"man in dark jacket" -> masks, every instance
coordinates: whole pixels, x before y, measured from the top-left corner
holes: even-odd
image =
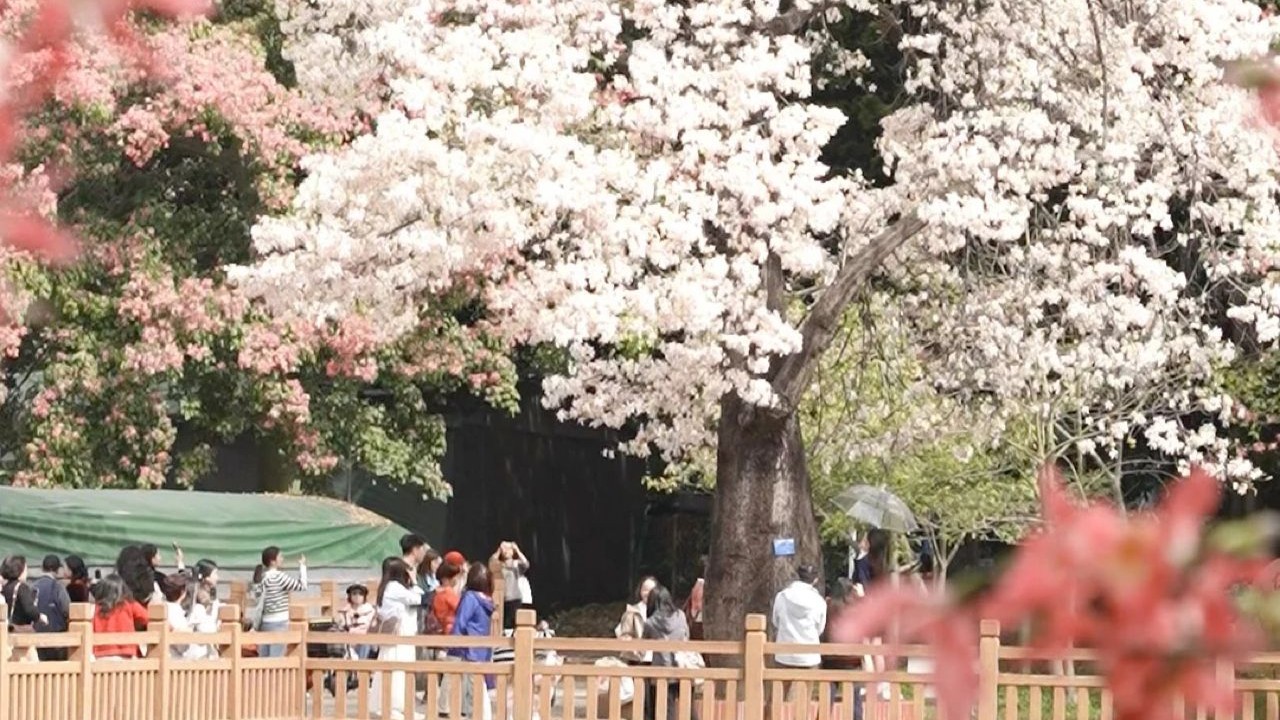
[[[46,618],[47,622],[35,625],[37,632],[58,633],[64,632],[68,629],[69,617],[70,597],[62,581],[63,569],[61,559],[55,555],[47,555],[42,562],[42,576],[33,583],[38,612]],[[51,661],[66,660],[68,656],[68,648],[37,648],[40,661]]]

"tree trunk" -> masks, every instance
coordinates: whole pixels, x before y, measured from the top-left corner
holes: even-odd
[[[743,636],[745,616],[750,613],[769,614],[775,593],[793,579],[799,564],[811,564],[821,572],[821,551],[799,423],[794,412],[778,418],[777,414],[752,409],[733,395],[722,400],[718,438],[717,481],[712,517],[712,542],[705,588],[704,627],[708,639],[737,639]],[[774,557],[774,539],[794,539],[796,554],[790,557]]]
[[[299,476],[295,467],[287,461],[285,457],[273,442],[263,440],[258,443],[258,455],[260,478],[260,492],[288,494],[297,492]]]

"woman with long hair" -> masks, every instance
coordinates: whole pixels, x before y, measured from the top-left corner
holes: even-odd
[[[867,532],[868,559],[872,584],[888,580],[892,571],[890,558],[892,537],[889,532],[874,527]],[[877,684],[877,692],[881,700],[889,701],[891,695],[890,683],[882,681]],[[877,655],[873,657],[874,671],[879,672],[884,672],[886,668],[886,660],[884,656]],[[872,638],[872,644],[882,644],[882,638]]]
[[[69,576],[67,587],[68,595],[72,603],[86,603],[91,601],[90,589],[91,585],[89,573],[85,561],[77,555],[68,555],[64,560]]]
[[[496,606],[492,597],[492,579],[485,563],[473,562],[469,567],[465,588],[458,606],[457,617],[452,631],[453,635],[484,637],[489,636],[492,616]],[[486,647],[452,648],[448,654],[464,661],[486,663],[492,661],[492,648]],[[467,677],[462,684],[462,708],[473,708],[473,683]],[[483,720],[489,720],[492,710],[491,700],[487,693],[482,702]],[[486,691],[495,687],[495,677],[485,676]]]
[[[418,608],[422,605],[423,589],[414,581],[411,567],[400,557],[389,557],[383,563],[383,572],[378,591],[377,602],[378,633],[408,637],[417,635]],[[387,673],[375,673],[371,695],[371,703],[375,711],[388,720],[403,720],[407,713],[412,714],[413,707],[405,708],[405,674],[402,670],[390,673],[391,693],[391,706],[384,711],[381,707],[383,693],[381,685]],[[382,647],[379,653],[379,660],[411,662],[416,659],[415,645],[404,644]]]
[[[36,593],[28,582],[28,567],[25,557],[16,555],[4,559],[0,566],[0,579],[2,583],[0,594],[8,609],[8,617],[0,620],[7,623],[11,631],[21,633],[31,633],[36,631],[37,625],[44,625],[48,619],[38,611]],[[29,647],[21,659],[33,661],[40,659],[35,647]]]
[[[648,595],[647,604],[647,616],[644,627],[642,639],[676,641],[686,641],[690,639],[689,626],[685,615],[676,605],[669,591],[661,585],[656,585]],[[648,680],[645,707],[645,717],[651,720],[656,716],[656,706],[655,702],[657,682],[667,682],[667,718],[673,718],[678,716],[679,686],[678,681],[670,680]],[[656,667],[678,667],[676,653],[663,651],[652,653],[652,664]]]
[[[615,636],[620,639],[638,640],[643,638],[644,626],[647,616],[647,601],[654,588],[658,585],[656,578],[652,576],[646,576],[640,580],[635,591],[633,602],[627,605],[618,624],[615,628]],[[621,656],[624,661],[632,665],[648,664],[652,662],[652,653],[647,651],[624,651]]]
[[[37,609],[35,592],[27,582],[28,576],[28,565],[24,556],[15,555],[4,559],[0,566],[0,592],[9,608],[8,626],[17,632],[34,632],[35,626],[45,621]]]
[[[176,573],[164,577],[160,582],[161,593],[165,599],[166,623],[170,631],[177,633],[190,633],[195,631],[188,618],[186,607],[190,584],[186,575],[182,573]],[[208,645],[172,644],[170,648],[171,657],[178,659],[205,659],[209,657],[210,649]]]
[[[122,576],[112,573],[93,586],[95,605],[93,628],[95,633],[127,633],[145,630],[148,622],[147,609],[134,599]],[[120,660],[137,658],[143,653],[137,644],[96,645],[93,650],[95,660]]]
[[[429,595],[439,588],[438,572],[444,561],[440,552],[434,549],[428,549],[425,553],[423,561],[419,569],[427,594]]]
[[[844,577],[838,577],[833,582],[827,598],[827,622],[822,635],[822,643],[833,642],[828,634],[832,624],[831,620],[846,612],[851,612],[859,600],[854,580]],[[825,670],[854,671],[863,670],[872,671],[874,667],[873,659],[869,656],[834,655],[822,654],[821,667]],[[852,689],[853,717],[858,720],[863,717],[861,684],[853,684]],[[843,683],[831,683],[832,698],[850,700],[842,697]]]
[[[124,583],[132,598],[141,605],[148,605],[153,599],[160,600],[154,569],[145,549],[137,544],[123,547],[117,558],[114,570]]]
[[[139,547],[148,565],[152,572],[154,583],[157,588],[162,588],[163,581],[167,576],[165,572],[161,569],[162,558],[158,546],[150,543],[145,543],[137,547]]]
[[[216,597],[217,584],[219,580],[218,571],[218,566],[213,560],[207,559],[200,559],[192,569],[192,578],[212,595]]]
[[[192,569],[188,584],[184,607],[189,622],[196,632],[216,632],[218,623],[217,616],[217,595],[218,567],[214,561],[202,558]]]

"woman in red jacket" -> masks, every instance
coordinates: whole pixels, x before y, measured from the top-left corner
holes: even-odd
[[[122,578],[114,573],[92,587],[96,603],[93,625],[94,633],[128,633],[145,630],[148,623],[148,611],[130,595]],[[95,646],[93,650],[95,659],[102,660],[107,659],[118,660],[139,658],[142,654],[138,644],[108,644]]]

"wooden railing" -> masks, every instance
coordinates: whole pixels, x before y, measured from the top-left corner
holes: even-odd
[[[311,583],[306,591],[291,594],[291,605],[299,605],[307,608],[307,617],[312,618],[331,618],[338,608],[342,607],[346,600],[345,589],[352,583],[341,583],[329,580]],[[225,585],[227,602],[232,605],[244,607],[248,597],[248,583],[240,580],[233,580]],[[378,579],[359,581],[367,587],[371,598],[377,598]]]
[[[292,606],[289,630],[272,634],[241,631],[238,607],[223,607],[223,629],[216,633],[180,634],[167,630],[162,607],[152,608],[152,623],[146,632],[106,635],[93,632],[90,606],[73,606],[72,629],[60,634],[10,634],[0,623],[0,720],[242,720],[399,717],[397,708],[412,708],[402,716],[479,720],[803,720],[933,720],[940,717],[931,697],[927,647],[858,644],[822,645],[816,649],[826,658],[887,658],[887,669],[879,672],[788,668],[775,662],[776,655],[815,651],[814,646],[783,645],[767,640],[763,616],[748,616],[742,640],[683,642],[537,637],[533,611],[521,611],[512,637],[364,636],[361,643],[432,648],[433,660],[356,660],[314,656],[323,646],[351,641],[353,636],[313,631],[307,619],[314,609],[305,603]],[[1002,645],[998,626],[984,623],[980,651],[977,720],[1111,720],[1111,704],[1088,651],[1074,651],[1066,657],[1045,658],[1024,647]],[[1280,720],[1280,681],[1275,679],[1280,654],[1259,654],[1238,671],[1239,718]],[[700,652],[711,668],[640,667],[596,659],[614,657],[628,651]],[[93,659],[94,645],[135,643],[147,647],[145,658],[119,662]],[[462,662],[437,655],[466,648],[497,649],[507,662]],[[174,646],[204,644],[218,649],[217,659],[186,660],[173,657]],[[31,662],[18,659],[32,648],[66,648],[68,660]],[[252,646],[285,645],[283,658],[253,658]],[[1182,708],[1180,717],[1207,718],[1204,709]]]

